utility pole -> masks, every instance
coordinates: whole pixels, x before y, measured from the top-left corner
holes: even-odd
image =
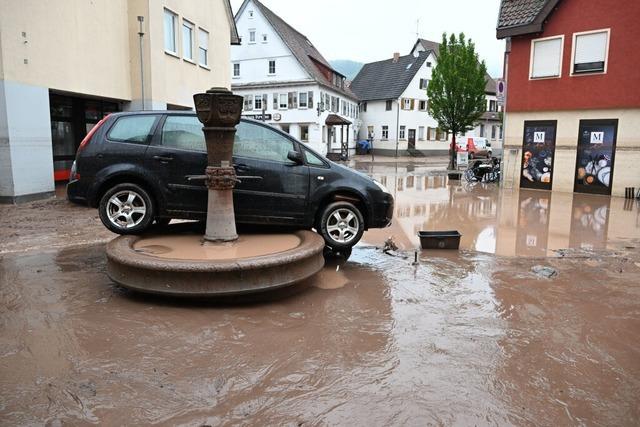
[[[141,94],[142,110],[145,111],[145,102],[144,79],[144,71],[143,50],[143,46],[144,26],[143,28],[144,16],[136,16],[139,23],[139,33],[138,31],[139,39],[140,66],[141,88]]]

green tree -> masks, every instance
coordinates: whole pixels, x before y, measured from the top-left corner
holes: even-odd
[[[450,156],[449,169],[456,169],[456,154],[455,147],[457,134],[474,128],[477,121],[486,110],[485,89],[486,67],[484,61],[480,61],[476,52],[474,43],[470,40],[466,40],[464,34],[460,33],[458,37],[453,33],[447,41],[447,36],[444,32],[438,56],[437,63],[432,72],[432,76],[427,88],[427,94],[429,98],[428,112],[438,123],[440,129],[453,135],[449,152]]]

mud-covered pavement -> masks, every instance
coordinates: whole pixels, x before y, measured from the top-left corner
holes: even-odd
[[[0,236],[0,424],[215,425],[637,425],[640,419],[640,230],[639,205],[618,199],[581,197],[534,192],[500,191],[490,187],[452,186],[428,169],[365,165],[361,168],[386,181],[397,200],[396,220],[393,227],[369,232],[346,263],[332,262],[315,278],[285,298],[228,305],[144,297],[115,287],[105,274],[104,242],[109,238],[92,210],[66,205],[65,201],[44,202],[40,219],[28,205],[0,208],[3,218],[13,218],[12,228],[3,221]],[[453,225],[463,233],[461,251],[421,251],[419,265],[412,265],[415,229],[440,229]],[[401,249],[385,254],[378,248],[391,235]],[[531,269],[539,265],[557,272],[548,279]],[[24,231],[19,211],[28,211],[29,229]],[[48,214],[58,217],[59,225],[44,223]],[[30,238],[25,248],[15,238]]]

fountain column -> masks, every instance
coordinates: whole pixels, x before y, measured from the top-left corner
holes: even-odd
[[[225,242],[237,240],[238,236],[236,231],[233,201],[233,189],[237,181],[235,171],[232,164],[233,147],[236,130],[235,126],[239,123],[242,109],[243,98],[233,94],[225,88],[211,88],[207,92],[194,95],[194,101],[198,119],[204,125],[203,129],[207,151],[208,165],[205,171],[208,190],[208,199],[206,229],[204,237],[205,242]]]

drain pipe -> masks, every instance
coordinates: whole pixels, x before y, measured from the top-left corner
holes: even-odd
[[[141,92],[141,100],[142,110],[145,111],[145,103],[144,80],[144,74],[143,51],[143,39],[144,33],[143,29],[144,16],[136,16],[139,23],[139,33],[138,31],[139,39],[140,62]]]

